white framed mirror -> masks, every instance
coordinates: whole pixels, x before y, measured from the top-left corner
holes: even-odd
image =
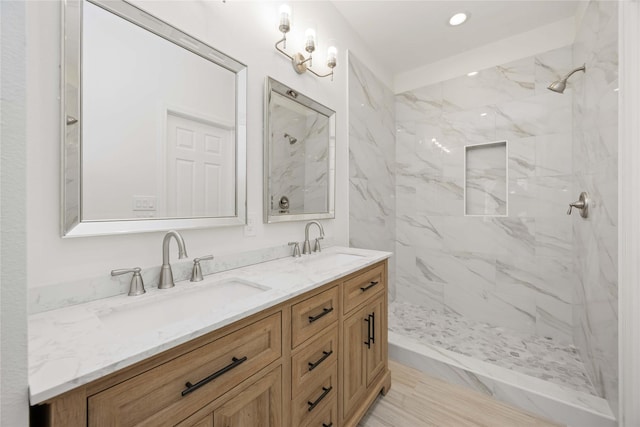
[[[67,0],[62,3],[64,18],[62,88],[62,236],[67,237],[239,225],[246,223],[246,136],[247,70],[245,65],[127,2],[118,0]]]
[[[264,184],[264,220],[268,223],[302,220],[335,218],[334,204],[335,192],[335,112],[295,90],[267,76],[265,87]]]

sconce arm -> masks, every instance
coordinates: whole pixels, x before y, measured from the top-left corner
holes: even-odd
[[[293,61],[295,59],[290,55],[284,50],[279,47],[279,44],[285,42],[286,42],[286,37],[283,37],[283,38],[276,42],[275,45],[276,50],[288,57],[289,59]]]
[[[283,38],[276,42],[275,45],[276,50],[283,54],[292,61],[293,68],[299,74],[309,71],[316,76],[322,78],[331,76],[332,82],[334,73],[332,67],[330,72],[326,74],[320,74],[316,72],[306,64],[312,60],[312,54],[306,59],[301,53],[297,53],[293,56],[288,53],[283,49],[286,48],[286,36],[283,36]],[[281,43],[284,43],[284,48],[279,47]]]
[[[311,71],[310,72],[318,77],[326,77],[330,76],[333,77],[333,70],[332,68],[331,72],[323,75],[317,73],[310,68],[307,68],[307,71]]]

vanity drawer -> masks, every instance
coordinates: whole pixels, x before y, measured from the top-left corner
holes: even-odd
[[[316,377],[321,376],[326,367],[330,366],[337,360],[338,346],[338,332],[336,327],[319,337],[313,340],[302,348],[299,352],[292,356],[292,395],[296,396],[299,390],[304,390],[309,383],[313,381]]]
[[[90,426],[116,425],[121,427],[130,426],[153,426],[175,424],[235,386],[280,357],[282,353],[281,336],[281,313],[279,312],[178,357],[168,362],[94,395],[88,398],[88,417]]]
[[[378,265],[344,282],[343,291],[343,312],[346,313],[357,307],[384,289],[386,284],[384,265]]]
[[[319,376],[309,383],[305,388],[300,390],[298,394],[293,396],[292,403],[292,426],[299,426],[308,425],[310,421],[316,418],[316,415],[324,412],[329,407],[335,404],[333,400],[337,398],[338,387],[337,386],[337,363],[323,368],[323,375]]]
[[[337,320],[338,316],[338,302],[339,290],[336,286],[292,306],[291,311],[292,343],[292,348],[296,347],[308,339],[316,336],[323,332],[329,325]]]
[[[318,413],[314,416],[310,416],[306,422],[299,427],[338,427],[338,411],[337,398],[335,395],[329,402],[328,400],[326,407],[320,409]]]

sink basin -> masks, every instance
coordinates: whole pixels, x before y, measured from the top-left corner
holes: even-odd
[[[362,255],[346,253],[322,253],[320,254],[311,254],[306,258],[302,258],[303,263],[313,268],[331,268],[345,265],[349,263],[363,258],[365,256]]]
[[[169,290],[173,293],[163,298],[160,293],[156,294],[153,299],[144,300],[145,296],[141,296],[139,301],[97,314],[102,323],[117,333],[136,335],[147,331],[160,329],[173,323],[192,318],[217,310],[235,303],[242,303],[248,298],[263,293],[271,288],[240,279],[231,278],[215,282],[202,281],[190,289],[180,290]]]

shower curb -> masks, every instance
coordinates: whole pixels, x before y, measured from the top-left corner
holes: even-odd
[[[389,330],[388,336],[389,350],[389,358],[445,381],[469,388],[542,417],[565,424],[570,427],[617,427],[617,422],[606,400],[602,398],[545,381],[534,377],[428,344],[423,344]]]

